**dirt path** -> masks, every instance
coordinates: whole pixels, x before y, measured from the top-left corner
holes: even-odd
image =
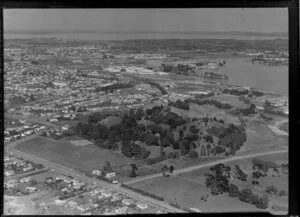
[[[289,121],[288,119],[284,119],[279,121],[278,121],[273,125],[267,125],[273,132],[279,135],[283,135],[287,136],[290,134],[286,132],[279,129],[280,125],[281,125]]]

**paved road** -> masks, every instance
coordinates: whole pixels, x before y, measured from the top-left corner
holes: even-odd
[[[171,206],[165,202],[156,200],[152,198],[141,195],[130,190],[124,188],[119,185],[116,185],[108,183],[88,177],[84,174],[74,170],[74,169],[69,168],[46,160],[26,153],[16,150],[12,150],[12,151],[15,155],[20,156],[26,159],[43,164],[49,168],[53,169],[56,171],[65,175],[69,175],[90,183],[96,182],[99,185],[104,186],[110,189],[115,190],[124,194],[130,195],[130,196],[139,200],[145,201],[146,203],[161,207],[166,209],[170,212],[179,213],[185,213],[185,211],[176,208]]]
[[[188,167],[176,170],[173,171],[173,175],[175,175],[181,173],[188,172],[215,165],[219,163],[223,163],[232,162],[230,161],[245,159],[250,158],[267,155],[282,153],[288,152],[288,150],[278,150],[276,151],[271,151],[253,154],[244,155],[236,156],[219,160],[212,162],[207,163],[199,165]],[[157,173],[152,175],[143,177],[129,181],[123,184],[132,184],[138,182],[144,181],[150,179],[151,179],[163,176],[162,175],[161,173]]]

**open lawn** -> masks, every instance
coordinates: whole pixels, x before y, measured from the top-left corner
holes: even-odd
[[[104,164],[105,161],[109,161],[112,166],[127,164],[129,162],[126,158],[112,152],[108,150],[102,149],[93,145],[89,145],[82,147],[77,147],[66,141],[54,141],[46,138],[42,138],[38,137],[38,138],[22,143],[15,148],[19,150],[27,153],[32,154],[45,159],[77,170],[83,172],[91,172],[92,169],[101,168]]]
[[[178,204],[184,207],[189,208],[197,208],[205,212],[222,212],[245,211],[261,211],[254,206],[240,201],[237,199],[233,199],[226,195],[212,196],[206,187],[201,184],[177,176],[175,177],[161,177],[153,179],[138,183],[133,184],[133,187],[139,188],[165,198],[167,202],[174,201],[175,197],[178,203]],[[207,202],[201,200],[201,196],[206,196],[204,195],[209,195]]]
[[[287,122],[279,126],[279,129],[288,133],[289,131],[289,123]]]
[[[204,105],[200,106],[196,104],[190,103],[190,108],[189,110],[185,110],[173,107],[171,107],[171,111],[182,116],[184,116],[192,118],[196,117],[197,118],[206,116],[206,114],[209,116],[215,115],[220,113],[224,113],[224,111],[215,107],[215,106],[208,105]]]
[[[247,125],[246,129],[247,135],[247,139],[243,146],[241,148],[237,153],[237,154],[241,154],[244,152],[256,152],[266,150],[273,150],[281,148],[287,146],[288,142],[288,137],[284,136],[280,136],[276,134],[268,127],[264,124],[261,124],[253,122],[249,122]]]

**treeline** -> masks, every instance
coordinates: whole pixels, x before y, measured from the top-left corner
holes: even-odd
[[[233,106],[227,103],[223,103],[213,99],[195,100],[197,99],[188,99],[186,100],[185,101],[185,102],[190,103],[194,103],[199,105],[203,105],[207,104],[209,105],[213,105],[218,108],[223,109],[229,110],[229,109],[233,108]]]
[[[233,95],[240,96],[244,95],[249,94],[249,90],[245,89],[241,90],[235,89],[224,89],[222,92],[222,93],[227,94]]]
[[[195,95],[195,99],[198,100],[200,100],[206,98],[211,97],[215,95],[213,92],[211,92],[207,94],[199,94]]]
[[[104,91],[107,93],[109,92],[113,92],[115,90],[120,89],[129,88],[133,87],[133,85],[129,83],[125,84],[126,83],[116,83],[114,84],[102,87],[97,87],[95,91],[97,92]]]
[[[253,89],[250,91],[246,89],[238,90],[240,89],[227,89],[227,88],[223,90],[222,93],[227,94],[239,96],[249,95],[250,96],[252,95],[257,96],[259,97],[264,95],[264,93],[258,90],[255,90]]]
[[[122,187],[126,188],[138,193],[143,195],[146,196],[150,197],[157,200],[164,201],[164,198],[153,194],[140,189],[135,188],[125,184],[121,184]]]
[[[169,102],[168,106],[169,104],[169,106],[173,106],[173,107],[185,110],[189,110],[189,108],[190,108],[188,103],[184,101],[178,100],[174,102]]]
[[[149,80],[145,80],[145,83],[151,84],[150,85],[155,87],[161,91],[162,95],[165,95],[169,93],[159,84],[153,81]]]

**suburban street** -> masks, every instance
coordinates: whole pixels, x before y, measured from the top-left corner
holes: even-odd
[[[43,164],[47,167],[65,175],[69,175],[87,182],[91,183],[96,182],[98,185],[107,187],[108,188],[128,195],[139,200],[142,200],[146,202],[155,206],[158,206],[166,209],[170,212],[179,213],[185,213],[185,211],[176,208],[171,206],[165,202],[156,200],[152,198],[148,197],[147,197],[124,188],[119,185],[110,184],[93,178],[88,177],[84,174],[74,170],[75,169],[68,168],[64,166],[48,161],[32,155],[15,150],[10,151],[16,155],[34,162]]]
[[[27,117],[20,115],[18,115],[6,113],[5,112],[4,117],[18,119],[23,119],[27,121],[36,123],[44,125],[51,128],[55,128],[60,127],[56,125],[49,122],[42,118],[36,117]]]
[[[176,170],[176,168],[173,172],[172,175],[180,174],[181,173],[188,172],[199,169],[212,166],[221,163],[227,163],[232,161],[250,158],[261,156],[276,154],[281,153],[285,153],[289,151],[287,150],[278,150],[276,151],[271,151],[259,153],[244,155],[231,157],[229,158],[218,160],[211,162],[194,166],[184,168]],[[139,178],[129,181],[123,184],[131,184],[159,177],[163,176],[162,175],[162,173],[157,173],[152,175]]]

